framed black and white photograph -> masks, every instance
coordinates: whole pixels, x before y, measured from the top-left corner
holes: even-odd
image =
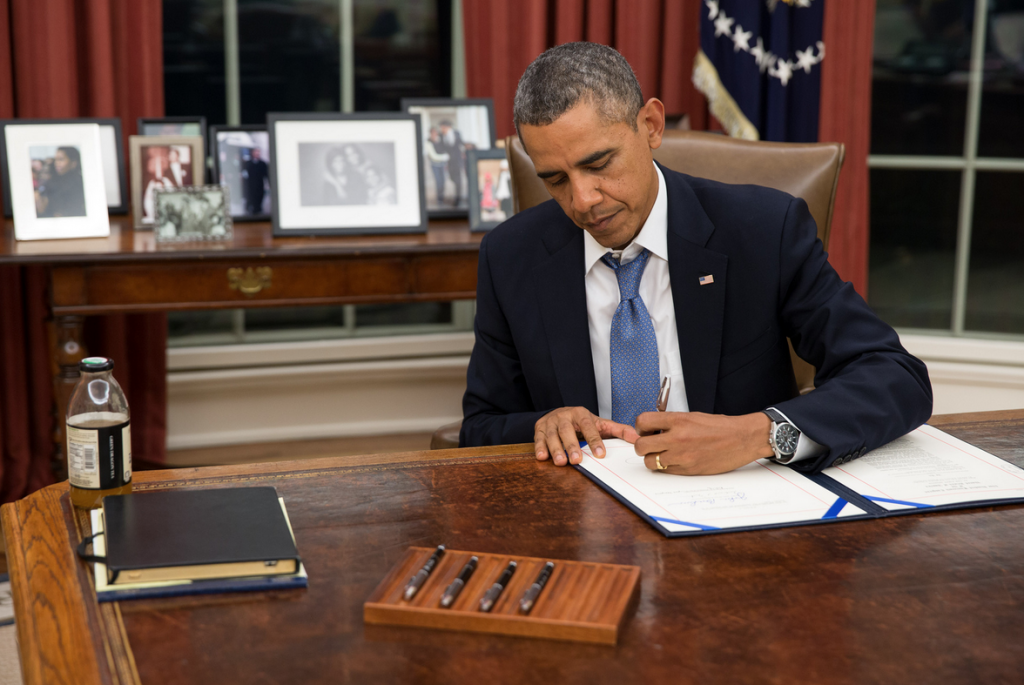
[[[133,215],[135,228],[151,228],[155,220],[155,202],[154,193],[159,189],[181,188],[186,186],[203,185],[205,162],[202,137],[197,136],[129,136],[129,142]]]
[[[271,207],[273,234],[277,236],[316,234],[369,234],[425,231],[427,222],[420,160],[421,144],[418,117],[402,113],[314,114],[268,114],[272,198]]]
[[[211,185],[177,188],[159,188],[154,191],[155,218],[154,229],[155,238],[157,243],[172,242],[224,241],[232,239],[232,221],[228,211],[230,191],[222,186]]]
[[[467,162],[469,185],[469,216],[471,230],[491,230],[513,215],[513,207],[509,167],[504,148],[492,150],[470,150],[467,154]]]
[[[421,122],[422,156],[428,212],[431,217],[453,217],[466,216],[469,208],[468,191],[467,154],[469,150],[488,150],[495,147],[495,131],[492,100],[488,98],[474,99],[446,99],[402,98],[401,110],[418,116]]]
[[[251,126],[217,126],[210,129],[214,175],[215,182],[229,189],[231,201],[229,209],[231,217],[236,221],[259,220],[270,220],[271,197],[269,179],[269,167],[270,151],[269,136],[265,126],[255,125]]]
[[[0,121],[0,177],[2,177],[2,191],[4,215],[7,219],[13,216],[10,198],[10,172],[5,163],[5,131],[8,126],[43,125],[56,126],[96,123],[100,128],[102,170],[108,213],[113,214],[127,214],[128,208],[127,177],[124,160],[122,131],[120,118],[79,118],[77,119],[21,119]],[[48,167],[53,161],[49,159],[42,159],[40,166]],[[45,175],[48,169],[39,168],[39,175]]]
[[[8,125],[4,128],[3,165],[7,172],[16,239],[23,240],[105,237],[110,233],[106,190],[104,181],[100,127],[96,123]]]

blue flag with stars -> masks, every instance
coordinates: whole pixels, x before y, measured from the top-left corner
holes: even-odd
[[[824,0],[704,0],[701,22],[701,48],[694,63],[693,82],[707,98],[711,112],[731,136],[745,139],[793,142],[817,142],[820,90],[820,64],[825,57],[825,46],[822,40]]]

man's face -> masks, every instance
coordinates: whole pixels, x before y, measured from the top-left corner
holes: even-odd
[[[169,153],[169,159],[171,163],[176,163],[180,161],[180,155],[178,151],[172,148]]]
[[[623,122],[609,123],[586,101],[582,101],[548,126],[521,125],[520,132],[524,145],[548,191],[569,217],[605,247],[620,248],[631,242],[645,222],[657,196],[658,185],[657,174],[652,162],[652,150],[660,146],[664,125],[664,107],[660,101],[651,98],[641,109],[637,118],[637,130]]]
[[[251,154],[253,159],[257,161],[261,158],[261,152],[259,148],[253,148]]]

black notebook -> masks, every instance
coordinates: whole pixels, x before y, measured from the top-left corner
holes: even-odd
[[[199,580],[294,574],[300,570],[300,559],[281,503],[274,487],[157,491],[105,497],[102,508],[107,577],[110,585],[168,581]]]

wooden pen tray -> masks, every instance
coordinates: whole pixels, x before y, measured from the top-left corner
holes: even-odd
[[[639,592],[640,567],[447,550],[437,566],[411,601],[402,598],[407,581],[428,561],[435,548],[410,547],[364,604],[364,621],[368,624],[407,626],[606,644],[615,644],[627,613]],[[474,554],[478,559],[478,567],[450,609],[440,608],[440,596]],[[518,611],[519,601],[548,560],[556,563],[553,572],[530,613],[525,615]],[[510,561],[516,561],[519,566],[490,613],[479,612],[479,600],[495,582]]]

